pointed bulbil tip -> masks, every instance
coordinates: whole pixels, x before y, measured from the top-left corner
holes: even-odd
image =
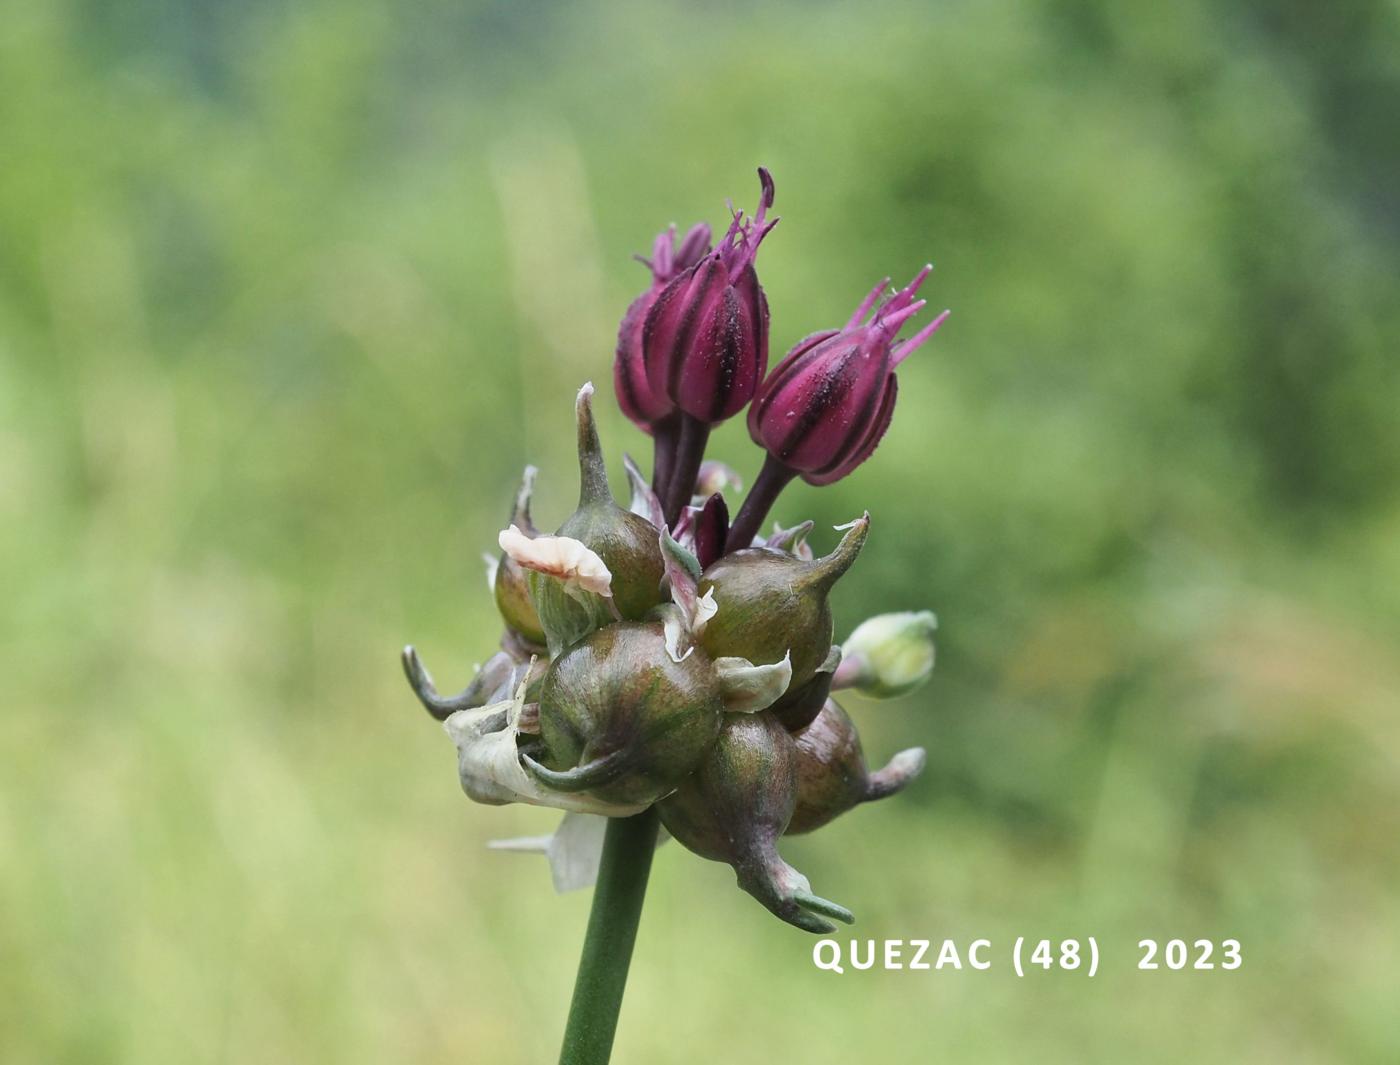
[[[577,441],[581,483],[580,492],[580,507],[613,501],[607,478],[605,461],[602,452],[592,408],[593,384],[587,381],[579,390],[576,399]]]
[[[604,785],[616,779],[626,768],[626,750],[617,750],[605,756],[565,771],[550,770],[525,752],[520,752],[520,760],[525,769],[539,782],[554,790],[569,793],[582,791]]]
[[[406,645],[401,652],[401,661],[406,678],[425,709],[437,720],[444,721],[456,707],[448,708],[437,691],[431,676],[412,645]]]
[[[520,484],[513,505],[509,523],[517,526],[528,536],[532,537],[538,533],[531,520],[530,507],[538,468],[533,465],[527,465],[523,472]]]
[[[576,413],[586,406],[591,406],[591,399],[595,391],[594,384],[590,381],[586,381],[579,389],[576,396]]]
[[[927,762],[926,752],[922,746],[899,751],[884,768],[869,775],[861,801],[874,801],[898,793],[923,772]]]
[[[870,517],[868,511],[859,519],[836,528],[846,533],[835,549],[828,555],[816,560],[812,565],[810,582],[820,587],[830,588],[852,565],[861,551],[868,536]]]
[[[431,676],[413,646],[404,646],[400,655],[405,674],[419,701],[434,719],[443,722],[457,711],[476,708],[484,705],[491,690],[496,687],[500,679],[500,670],[504,657],[499,655],[478,671],[473,681],[464,691],[453,696],[444,696],[438,693]]]
[[[796,891],[793,897],[794,901],[807,910],[817,913],[848,925],[854,924],[855,920],[853,913],[844,906],[818,896],[809,891]]]

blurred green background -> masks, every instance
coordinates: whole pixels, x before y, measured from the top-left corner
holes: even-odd
[[[992,973],[817,973],[806,938],[736,891],[730,871],[668,846],[658,857],[617,1048],[619,1062],[1393,1062],[1400,1059],[1396,971],[1400,956],[1400,136],[1400,9],[1386,0],[1115,3],[619,4],[0,0],[0,1055],[7,1064],[553,1061],[587,911],[587,893],[555,898],[542,860],[484,851],[487,839],[548,830],[549,811],[474,807],[458,791],[452,746],[409,695],[395,655],[413,641],[445,687],[463,684],[496,639],[481,569],[525,462],[544,468],[536,514],[551,525],[572,507],[571,396],[583,379],[607,383],[616,319],[646,275],[630,258],[668,221],[724,220],[723,198],[752,207],[757,162],[773,168],[782,220],[758,260],[772,306],[774,351],[844,318],[875,278],[938,264],[926,294],[953,319],[902,371],[898,417],[875,459],[836,488],[790,490],[778,516],[833,525],[869,506],[875,522],[866,555],[837,593],[839,635],[877,610],[933,607],[941,617],[939,665],[930,687],[899,704],[849,703],[873,761],[916,742],[930,748],[930,771],[910,792],[784,847],[822,893],[855,909],[858,937],[994,939]],[[1004,958],[1011,939],[1093,935],[1105,951],[1101,975],[1014,976]],[[1232,937],[1244,944],[1240,972],[1135,972],[1139,938]],[[712,450],[752,476],[759,456],[733,422]],[[603,403],[604,444],[645,455],[643,437]]]

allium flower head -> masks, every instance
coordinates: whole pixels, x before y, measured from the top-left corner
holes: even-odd
[[[656,237],[649,260],[651,283],[628,307],[619,331],[613,374],[622,413],[652,437],[651,477],[624,455],[631,501],[625,510],[614,499],[587,383],[574,402],[579,504],[551,535],[535,527],[529,512],[535,469],[528,467],[487,572],[503,625],[499,646],[459,693],[441,694],[413,647],[403,649],[403,670],[418,700],[454,739],[462,788],[476,802],[545,805],[568,813],[554,836],[508,841],[503,848],[547,853],[559,890],[601,882],[593,916],[618,932],[601,953],[586,945],[579,988],[604,972],[599,958],[634,922],[660,824],[689,852],[732,865],[741,886],[781,919],[807,931],[826,934],[851,911],[813,892],[809,880],[778,853],[782,837],[819,828],[855,806],[896,793],[923,770],[924,751],[911,747],[871,772],[854,722],[830,696],[845,689],[880,698],[908,693],[926,680],[933,666],[933,615],[926,611],[881,615],[862,624],[842,646],[835,643],[831,594],[862,552],[870,528],[869,514],[840,527],[841,541],[820,557],[807,542],[814,522],[801,520],[760,533],[781,493],[798,475],[819,486],[843,477],[871,454],[891,420],[898,364],[938,329],[947,312],[903,342],[899,331],[925,304],[917,295],[928,268],[897,292],[878,284],[843,327],[809,336],[766,379],[769,311],[753,262],[772,225],[773,178],[760,167],[761,199],[751,218],[738,211],[714,246],[708,225],[696,225],[678,240],[674,225]],[[735,470],[705,456],[713,427],[752,401],[749,434],[768,452],[746,493]],[[625,975],[625,947],[605,967]]]
[[[876,286],[842,329],[816,333],[799,342],[764,381],[748,414],[750,436],[777,460],[815,486],[829,484],[847,475],[873,452],[890,424],[897,392],[896,367],[939,328],[948,315],[946,311],[910,339],[895,342],[901,326],[926,305],[915,295],[932,268],[927,265],[906,287],[884,299],[888,278]]]

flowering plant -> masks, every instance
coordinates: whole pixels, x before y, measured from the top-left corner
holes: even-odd
[[[657,237],[648,261],[653,281],[627,308],[619,330],[613,376],[620,408],[654,441],[652,478],[625,457],[631,502],[621,507],[612,494],[592,409],[594,388],[585,383],[574,403],[581,490],[577,509],[552,536],[535,529],[529,509],[536,470],[527,468],[488,576],[505,627],[500,649],[458,695],[442,696],[411,646],[402,654],[408,679],[423,704],[455,740],[461,785],[470,798],[489,805],[519,802],[564,810],[559,830],[546,839],[506,841],[499,846],[546,852],[559,890],[598,884],[561,1061],[602,1062],[608,1058],[651,859],[661,828],[694,854],[733,866],[740,886],[785,922],[817,934],[853,920],[850,910],[818,895],[777,850],[782,836],[816,830],[855,805],[900,791],[925,766],[922,748],[905,749],[878,771],[868,771],[856,726],[831,693],[849,688],[879,699],[904,694],[922,684],[933,667],[932,613],[885,614],[861,624],[843,647],[834,643],[829,595],[860,555],[871,527],[868,513],[847,524],[831,553],[817,558],[807,542],[813,522],[759,531],[784,486],[797,476],[820,486],[847,476],[873,453],[893,417],[899,364],[941,326],[946,311],[903,342],[897,334],[926,304],[916,297],[930,267],[897,292],[882,280],[843,327],[808,335],[768,374],[769,307],[754,265],[760,245],[773,227],[774,180],[760,167],[761,196],[752,219],[737,211],[717,244],[703,223],[676,243],[674,226]],[[732,523],[726,493],[741,490],[736,473],[703,457],[711,427],[747,408],[749,432],[767,459]]]

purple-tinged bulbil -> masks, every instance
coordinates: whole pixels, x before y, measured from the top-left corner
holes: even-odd
[[[696,770],[657,806],[663,825],[683,846],[702,857],[730,864],[736,872],[739,885],[785,921],[815,934],[829,934],[835,928],[825,917],[851,923],[854,918],[846,908],[813,894],[808,879],[783,859],[777,849],[777,841],[788,827],[797,801],[796,742],[766,711],[749,714],[725,714],[718,738]]]
[[[794,736],[796,755],[796,804],[785,834],[793,835],[812,832],[858,804],[877,800],[897,793],[922,772],[926,763],[925,750],[916,747],[899,752],[885,767],[872,773],[868,770],[859,736],[851,719],[834,700],[827,700],[818,716]]]

